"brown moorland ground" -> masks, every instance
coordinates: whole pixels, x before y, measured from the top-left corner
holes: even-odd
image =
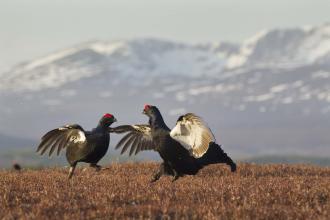
[[[110,165],[108,170],[97,172],[89,168],[79,168],[71,181],[67,181],[67,169],[61,168],[51,168],[40,170],[24,170],[20,172],[8,171],[0,171],[0,219],[330,219],[330,168],[324,168],[305,165],[266,165],[238,164],[238,173],[232,174],[226,166],[220,165],[212,165],[205,168],[195,176],[186,176],[172,183],[170,177],[164,177],[155,183],[150,183],[151,176],[157,167],[158,163],[128,163]]]

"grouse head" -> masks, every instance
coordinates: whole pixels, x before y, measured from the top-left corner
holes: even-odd
[[[117,119],[111,114],[107,113],[105,114],[104,114],[100,120],[99,124],[105,126],[103,127],[108,127],[113,123],[117,121]]]
[[[148,105],[150,104],[146,104],[145,103],[144,108],[142,113],[150,117],[151,117],[158,113],[159,111],[156,106]]]
[[[161,114],[158,108],[155,106],[150,105],[146,104],[144,107],[143,111],[142,113],[146,115],[153,121],[159,122],[157,123],[163,122],[163,119]]]

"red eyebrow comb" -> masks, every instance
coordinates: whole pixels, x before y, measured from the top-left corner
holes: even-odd
[[[144,106],[144,110],[149,110],[147,109],[151,108],[151,105],[145,104]]]
[[[107,113],[102,116],[105,118],[112,118],[114,116],[111,114]]]

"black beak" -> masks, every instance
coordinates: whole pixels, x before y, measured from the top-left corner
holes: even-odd
[[[113,122],[117,122],[117,119],[115,118],[114,117]]]
[[[144,110],[143,109],[142,114],[146,114],[146,111]]]

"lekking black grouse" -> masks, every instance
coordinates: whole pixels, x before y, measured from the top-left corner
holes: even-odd
[[[97,164],[103,157],[106,153],[108,149],[110,141],[110,135],[108,129],[111,124],[117,121],[115,117],[111,114],[108,113],[103,115],[98,124],[96,128],[95,128],[90,131],[85,131],[81,126],[77,124],[67,125],[52,130],[46,133],[41,139],[41,141],[37,149],[41,156],[49,149],[49,155],[50,157],[57,148],[57,156],[61,151],[61,150],[66,148],[66,158],[70,166],[69,175],[69,179],[71,178],[74,172],[76,166],[78,162],[90,163],[90,166],[95,168],[96,170],[100,170],[101,166]]]
[[[185,114],[179,117],[174,128],[171,131],[165,123],[161,114],[157,107],[149,105],[145,105],[143,112],[149,117],[149,124],[135,125],[124,125],[112,128],[110,132],[121,133],[129,132],[117,143],[116,149],[122,148],[121,155],[129,149],[129,155],[136,154],[141,151],[148,150],[153,150],[157,151],[163,160],[158,171],[154,174],[152,181],[157,181],[163,175],[170,175],[174,176],[173,181],[184,175],[194,175],[203,167],[210,164],[221,163],[225,163],[229,165],[232,172],[236,172],[236,165],[228,155],[223,151],[219,145],[215,143],[215,139],[211,131],[201,118],[192,113]]]

